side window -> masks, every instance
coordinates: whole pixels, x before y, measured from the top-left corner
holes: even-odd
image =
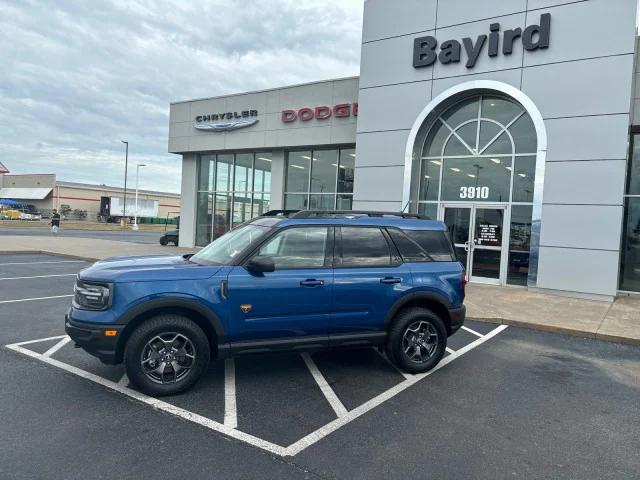
[[[259,256],[269,256],[274,257],[278,256],[284,235],[281,234],[276,236],[270,241],[260,249]]]
[[[454,251],[446,232],[442,231],[416,230],[403,230],[401,231],[390,229],[388,230],[394,242],[398,248],[404,260],[408,262],[422,262],[426,261],[445,262],[455,261]]]
[[[261,247],[257,255],[262,256],[269,256],[273,258],[275,264],[276,270],[288,269],[316,268],[325,266],[325,257],[327,253],[328,237],[328,227],[305,227],[303,228],[291,228],[282,231]]]
[[[388,231],[404,262],[417,262],[434,261],[423,249],[419,244],[397,229],[389,228]]]
[[[378,228],[366,228],[342,227],[342,239],[341,243],[342,257],[342,266],[359,267],[384,266],[388,266],[392,264],[390,247],[382,231]]]

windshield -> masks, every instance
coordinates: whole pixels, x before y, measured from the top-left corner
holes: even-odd
[[[237,228],[225,234],[214,241],[190,258],[191,262],[212,265],[226,265],[232,263],[235,257],[248,246],[253,244],[269,232],[270,228],[253,224],[249,224]]]

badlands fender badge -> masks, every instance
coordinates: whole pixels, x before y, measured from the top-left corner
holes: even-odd
[[[240,309],[246,314],[250,312],[252,308],[252,305],[248,304],[244,304],[240,306]]]

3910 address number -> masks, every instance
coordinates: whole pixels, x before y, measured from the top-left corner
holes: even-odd
[[[460,187],[460,194],[459,199],[488,199],[490,193],[489,188],[485,186],[486,187]]]

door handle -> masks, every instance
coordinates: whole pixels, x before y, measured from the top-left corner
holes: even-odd
[[[308,280],[301,281],[300,284],[301,286],[312,287],[319,286],[323,286],[325,281],[313,279],[306,279]]]
[[[380,279],[380,283],[385,284],[397,284],[402,282],[401,278],[395,277],[387,277]]]

